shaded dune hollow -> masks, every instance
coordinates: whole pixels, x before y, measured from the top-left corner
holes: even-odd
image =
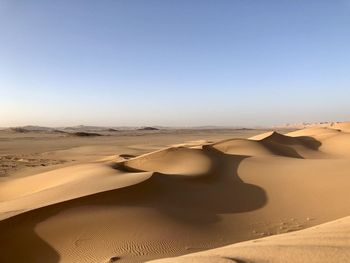
[[[11,182],[4,184],[12,187],[1,195],[0,210],[4,220],[0,221],[0,241],[1,247],[0,262],[141,262],[160,258],[178,256],[256,238],[252,221],[262,229],[281,229],[272,221],[282,220],[278,214],[291,215],[280,209],[291,204],[296,215],[305,218],[305,207],[316,202],[325,189],[315,187],[316,193],[300,192],[305,200],[297,200],[293,195],[272,199],[285,185],[309,183],[312,188],[314,182],[303,177],[312,166],[334,157],[331,145],[339,138],[336,149],[348,136],[347,132],[336,131],[334,137],[318,137],[297,132],[289,136],[273,132],[246,139],[232,139],[209,143],[203,141],[203,145],[170,147],[135,157],[131,155],[118,155],[123,161],[112,159],[69,167]],[[237,253],[210,254],[207,262],[243,262]],[[330,166],[339,162],[343,170],[350,169],[347,160],[343,158],[330,160],[320,180],[329,180]],[[327,215],[327,208],[314,216],[327,220],[350,212],[350,209]],[[334,174],[342,188],[346,180],[344,171]],[[345,189],[331,197],[337,200],[345,196]],[[17,193],[18,188],[36,182],[21,193]],[[40,181],[47,175],[52,179],[50,184]],[[316,223],[310,219],[303,227],[311,226]],[[179,260],[189,262],[190,258],[176,258],[169,261]],[[298,207],[295,203],[304,201],[306,205]],[[285,170],[291,172],[294,176],[287,177]]]

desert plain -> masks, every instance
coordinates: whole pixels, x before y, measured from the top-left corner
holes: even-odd
[[[195,129],[107,129],[103,130],[80,127],[68,130],[52,129],[2,129],[0,135],[0,262],[177,262],[350,262],[350,122],[341,122],[304,128],[254,129],[207,128]]]

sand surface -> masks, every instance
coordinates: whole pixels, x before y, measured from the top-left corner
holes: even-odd
[[[346,217],[337,220],[307,229],[285,234],[262,238],[244,242],[238,243],[220,248],[179,257],[152,261],[155,263],[170,263],[177,262],[181,263],[198,262],[238,262],[236,263],[245,262],[309,262],[313,263],[326,262],[332,262],[336,263],[343,262],[349,262],[350,254],[350,217]]]
[[[330,127],[314,127],[294,131],[284,130],[275,132],[266,130],[180,130],[123,132],[116,135],[77,137],[56,133],[35,132],[22,134],[0,130],[0,248],[0,262],[141,262],[158,259],[170,262],[280,262],[330,262],[349,262],[350,219],[345,217],[350,215],[350,132],[348,123],[338,123]]]

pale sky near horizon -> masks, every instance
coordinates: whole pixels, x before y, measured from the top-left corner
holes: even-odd
[[[303,122],[350,120],[350,0],[309,1],[295,0],[260,1],[256,0],[223,0],[213,1],[203,0],[142,0],[86,1],[71,0],[51,1],[0,0],[0,126],[40,125],[44,126],[95,125],[114,126],[137,125],[195,126],[204,125],[253,126]]]

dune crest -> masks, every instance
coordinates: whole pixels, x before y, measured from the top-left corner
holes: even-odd
[[[213,161],[209,154],[201,149],[195,149],[179,146],[181,147],[172,147],[133,158],[123,162],[123,168],[138,171],[150,171],[169,174],[186,175],[190,176],[203,175],[207,174],[213,165]]]

